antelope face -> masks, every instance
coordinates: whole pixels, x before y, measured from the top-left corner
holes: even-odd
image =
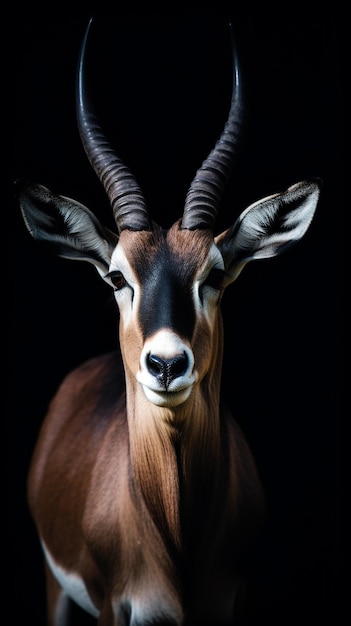
[[[168,232],[156,227],[152,232],[144,231],[138,232],[122,231],[118,244],[112,255],[108,278],[114,286],[116,299],[120,312],[120,340],[125,366],[142,387],[147,399],[158,406],[175,407],[188,399],[195,384],[203,379],[211,365],[214,333],[224,271],[223,259],[213,240],[213,236],[209,230],[181,230],[177,222]]]

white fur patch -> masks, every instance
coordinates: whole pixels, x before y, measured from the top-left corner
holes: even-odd
[[[130,599],[127,588],[125,594],[112,602],[116,619],[120,616],[121,607],[124,605],[129,606],[131,611],[131,624],[135,620],[141,624],[147,621],[157,619],[173,620],[177,623],[181,623],[183,617],[181,608],[174,598],[169,597],[167,589],[150,586],[150,581],[145,587],[142,586]],[[58,626],[66,626],[66,613],[67,597],[71,598],[78,605],[89,614],[98,619],[100,614],[99,610],[93,604],[87,592],[84,582],[77,574],[69,572],[55,562],[43,542],[42,545],[46,560],[52,572],[62,589],[62,594],[56,607],[56,613],[55,618]]]
[[[42,543],[43,550],[48,564],[53,574],[65,593],[73,600],[84,610],[97,618],[99,617],[99,612],[91,600],[83,581],[77,574],[67,571],[56,563],[50,554],[43,542]]]

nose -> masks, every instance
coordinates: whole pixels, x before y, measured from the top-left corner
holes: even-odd
[[[189,364],[187,355],[184,351],[183,354],[175,356],[169,359],[165,359],[153,354],[149,353],[147,357],[147,366],[149,373],[157,379],[165,388],[167,390],[172,381],[186,372]]]

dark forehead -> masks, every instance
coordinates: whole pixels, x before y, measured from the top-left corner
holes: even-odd
[[[120,238],[120,243],[136,275],[142,280],[163,266],[165,270],[184,278],[185,282],[190,281],[204,263],[208,255],[213,239],[213,234],[207,230],[194,230],[180,229],[177,222],[170,230],[165,231],[156,226],[152,232],[144,231],[136,232],[122,231]]]

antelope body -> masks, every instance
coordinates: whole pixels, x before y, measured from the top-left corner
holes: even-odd
[[[233,64],[233,94],[228,120],[218,143],[197,172],[187,194],[183,216],[167,231],[150,220],[142,192],[130,171],[110,146],[92,109],[86,91],[84,62],[88,28],[80,56],[77,86],[77,117],[84,149],[109,198],[116,222],[117,234],[104,227],[89,209],[68,197],[56,195],[40,184],[18,182],[19,200],[26,225],[34,239],[50,245],[59,256],[91,262],[114,291],[120,315],[120,351],[92,359],[67,376],[52,401],[33,456],[28,483],[29,502],[46,558],[48,617],[50,626],[74,625],[75,604],[95,618],[100,626],[164,624],[222,626],[231,623],[264,510],[264,497],[252,455],[240,429],[220,400],[223,336],[220,303],[224,289],[234,281],[248,261],[280,254],[304,235],[312,219],[319,195],[319,183],[305,180],[248,207],[230,228],[215,237],[213,232],[217,208],[235,156],[242,111],[242,97],[236,55]]]

